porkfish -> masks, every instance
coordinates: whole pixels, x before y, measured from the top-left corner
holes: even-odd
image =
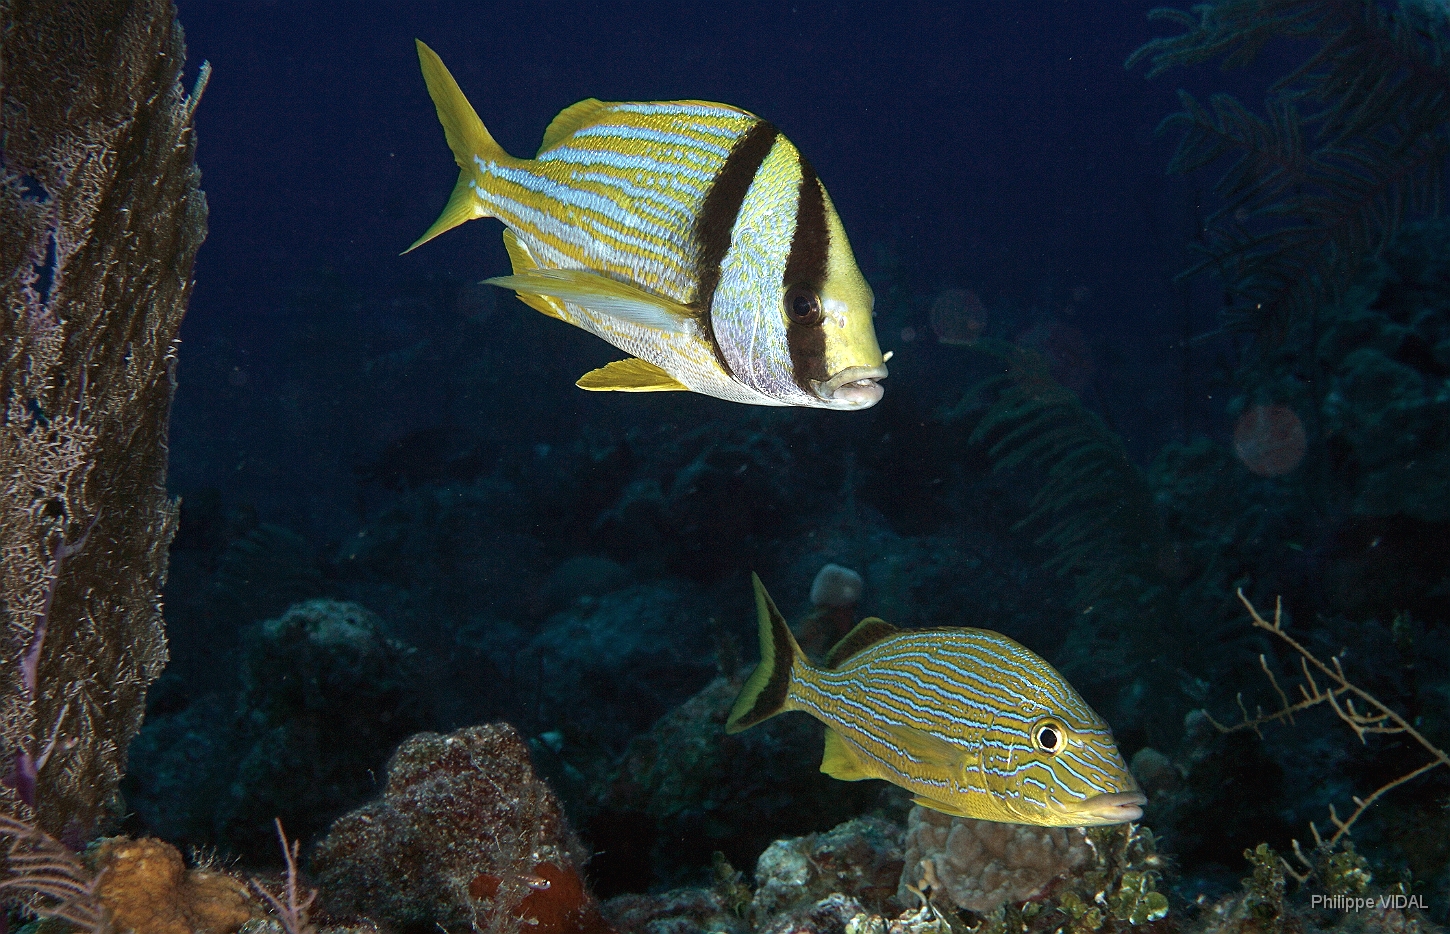
[[[1108,726],[1045,660],[1003,634],[976,628],[898,629],[879,619],[867,618],[846,635],[818,668],[807,660],[758,577],[753,576],[762,661],[745,683],[727,721],[727,732],[736,733],[783,711],[803,710],[827,725],[821,771],[843,780],[884,779],[913,792],[916,804],[952,815],[1001,822],[1067,827],[1121,823],[1139,819],[1145,799],[1121,757]]]
[[[774,126],[739,108],[701,101],[607,103],[588,98],[565,109],[551,123],[533,160],[509,156],[492,138],[439,57],[421,41],[417,44],[425,80],[461,173],[445,209],[411,249],[468,220],[487,216],[501,220],[514,274],[486,280],[515,291],[525,305],[586,330],[632,355],[583,375],[577,385],[588,390],[646,391],[687,390],[742,403],[863,410],[879,401],[887,371],[872,325],[873,294],[858,268],[838,214],[811,166]]]

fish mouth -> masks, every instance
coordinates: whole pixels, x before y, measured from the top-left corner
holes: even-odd
[[[825,381],[812,381],[812,386],[819,398],[828,403],[832,408],[861,409],[867,408],[879,402],[885,392],[878,382],[889,374],[884,364],[872,367],[860,366],[849,367],[835,374]]]
[[[1082,801],[1061,808],[1065,814],[1081,822],[1081,826],[1114,824],[1139,820],[1142,816],[1142,805],[1147,804],[1147,798],[1140,792],[1132,792],[1099,794]]]

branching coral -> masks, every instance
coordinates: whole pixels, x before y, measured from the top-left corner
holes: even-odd
[[[1250,729],[1261,736],[1261,726],[1273,722],[1294,722],[1295,715],[1324,703],[1365,743],[1370,735],[1401,735],[1414,741],[1430,755],[1429,761],[1385,783],[1366,797],[1353,796],[1355,808],[1348,818],[1341,818],[1331,803],[1328,817],[1335,830],[1326,840],[1314,823],[1310,823],[1316,852],[1321,858],[1329,854],[1349,835],[1352,826],[1374,803],[1391,790],[1442,766],[1450,769],[1450,755],[1436,746],[1398,712],[1349,680],[1337,655],[1325,663],[1282,628],[1282,602],[1277,603],[1273,621],[1266,621],[1239,589],[1238,595],[1251,617],[1253,625],[1270,633],[1283,642],[1299,656],[1302,680],[1297,686],[1299,699],[1293,702],[1280,684],[1263,654],[1259,655],[1260,665],[1279,699],[1279,709],[1266,713],[1259,707],[1251,716],[1239,695],[1238,701],[1243,720],[1231,726],[1224,726],[1210,717],[1210,722],[1223,733]],[[1293,844],[1296,855],[1307,871],[1314,872],[1323,859],[1316,860],[1304,855],[1297,840]],[[1300,873],[1301,881],[1308,876]]]
[[[0,879],[0,903],[19,901],[28,912],[39,918],[53,918],[68,922],[83,931],[105,934],[113,930],[110,916],[97,891],[97,880],[91,871],[67,848],[32,825],[0,814],[0,836],[8,838],[8,850],[4,859],[4,877]]]
[[[1378,254],[1406,219],[1443,210],[1445,163],[1450,150],[1450,19],[1437,4],[1404,0],[1390,7],[1359,0],[1212,0],[1191,10],[1155,9],[1149,16],[1183,26],[1184,33],[1147,42],[1127,62],[1129,68],[1149,59],[1149,78],[1172,68],[1221,59],[1224,67],[1243,67],[1253,62],[1266,44],[1277,38],[1317,42],[1312,56],[1269,88],[1265,116],[1256,115],[1229,94],[1214,94],[1206,107],[1186,91],[1178,92],[1182,108],[1159,127],[1183,132],[1169,171],[1187,173],[1227,157],[1233,160],[1214,188],[1222,203],[1204,224],[1203,260],[1186,274],[1212,267],[1221,275],[1230,292],[1229,322],[1262,334],[1271,345],[1282,343],[1311,321],[1319,306],[1342,295],[1363,260]]]
[[[957,407],[942,416],[948,422],[987,404],[971,436],[970,443],[986,445],[997,472],[1044,464],[1045,475],[1028,513],[1015,527],[1040,529],[1037,542],[1057,550],[1046,566],[1075,579],[1077,603],[1085,607],[1104,597],[1133,593],[1129,602],[1138,603],[1143,581],[1158,577],[1155,567],[1165,537],[1144,478],[1128,458],[1121,439],[1069,389],[1051,377],[1046,360],[1024,347],[983,343],[978,348],[1003,360],[1004,373],[977,385]]]

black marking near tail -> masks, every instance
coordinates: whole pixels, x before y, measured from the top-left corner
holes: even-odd
[[[733,707],[726,726],[727,733],[736,733],[779,713],[784,709],[789,696],[793,666],[800,651],[785,621],[759,580],[753,575],[758,607],[760,611],[759,629],[761,661],[744,685]]]
[[[713,298],[720,279],[721,267],[730,247],[734,224],[752,183],[776,141],[778,130],[767,121],[757,121],[735,144],[705,197],[695,224],[694,236],[697,246],[696,274],[698,285],[695,303],[700,309],[706,332],[717,359],[728,375],[731,369],[715,338],[712,319]]]

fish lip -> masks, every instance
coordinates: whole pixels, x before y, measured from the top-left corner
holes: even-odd
[[[1083,821],[1083,825],[1101,825],[1121,823],[1140,820],[1142,816],[1142,805],[1147,804],[1147,797],[1138,791],[1114,793],[1103,793],[1061,808],[1065,814]]]
[[[812,381],[812,386],[819,398],[838,408],[860,409],[872,406],[882,398],[884,391],[877,381],[888,376],[888,369],[883,365],[869,366],[853,366],[840,371],[825,381]]]

